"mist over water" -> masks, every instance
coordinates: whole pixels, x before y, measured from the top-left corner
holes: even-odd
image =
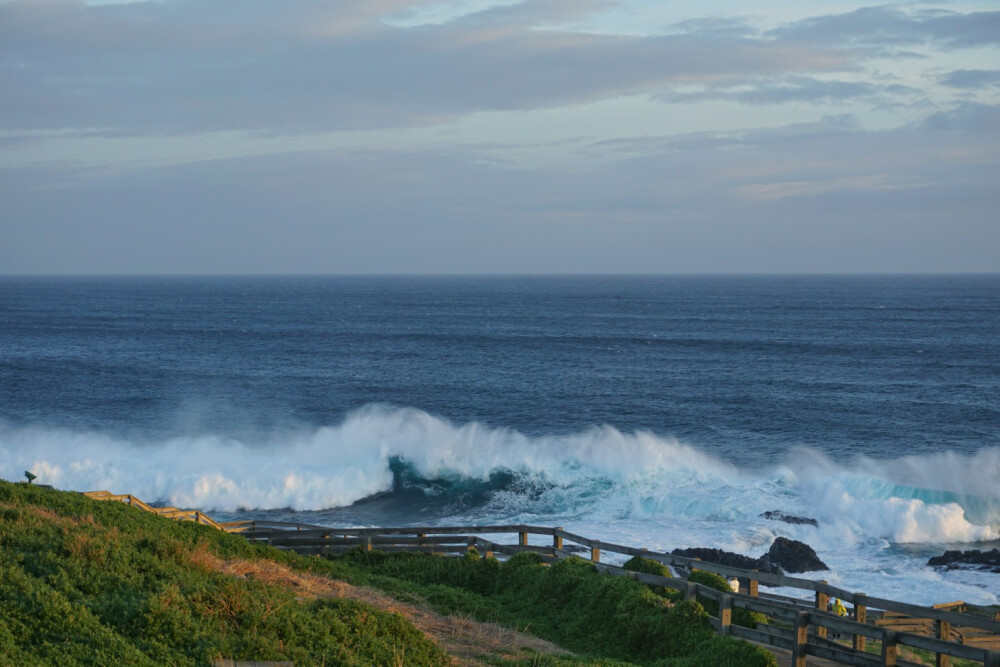
[[[1000,535],[1000,277],[972,277],[728,278],[0,279],[0,477],[15,481],[28,469],[59,489],[103,489],[211,512],[221,518],[267,517],[335,525],[399,525],[512,522],[555,525],[601,539],[659,550],[706,545],[761,556],[778,534],[808,542],[833,571],[810,575],[859,591],[925,603],[955,599],[996,604],[1000,574],[933,571],[923,563],[946,548],[992,548]],[[818,527],[764,520],[760,515],[771,509],[818,520]]]

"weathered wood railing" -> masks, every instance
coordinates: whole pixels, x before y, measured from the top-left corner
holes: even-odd
[[[175,507],[155,507],[144,502],[131,494],[113,494],[106,490],[85,492],[83,495],[95,500],[111,500],[120,501],[148,512],[176,520],[184,520],[211,526],[224,531],[223,526],[207,515],[197,510],[182,510]]]
[[[600,571],[682,591],[688,599],[699,595],[719,602],[719,615],[710,619],[719,633],[791,650],[796,667],[804,667],[807,656],[823,658],[843,664],[863,666],[916,664],[899,659],[901,645],[929,651],[936,656],[936,666],[948,666],[952,657],[978,662],[987,667],[1000,667],[1000,654],[991,644],[969,645],[953,641],[955,627],[974,628],[992,639],[1000,636],[1000,622],[946,609],[934,609],[856,593],[819,581],[739,569],[684,557],[591,539],[559,528],[516,525],[383,528],[338,528],[296,523],[261,521],[237,521],[222,524],[225,529],[254,541],[305,554],[338,554],[357,547],[390,551],[414,551],[456,555],[475,548],[486,556],[499,555],[510,556],[523,551],[534,551],[551,561],[577,554],[589,558]],[[687,570],[699,569],[739,579],[744,593],[724,593],[684,579],[639,573],[601,562],[603,553],[642,557]],[[867,622],[868,610],[898,613],[933,624],[937,637],[924,636],[912,631],[905,632]],[[733,608],[761,612],[774,621],[752,629],[731,624]],[[792,588],[813,593],[809,601],[760,592],[760,586]],[[852,619],[826,612],[827,600],[836,597],[854,606]],[[882,643],[878,656],[865,651],[869,639]],[[517,544],[496,541],[496,536],[517,534]],[[827,637],[832,633],[851,638],[850,644],[842,644]],[[530,544],[531,535],[546,538],[547,544]]]

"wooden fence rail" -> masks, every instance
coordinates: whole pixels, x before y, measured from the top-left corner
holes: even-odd
[[[207,515],[197,510],[182,510],[175,507],[154,507],[129,494],[113,494],[105,490],[99,491],[83,492],[85,496],[95,500],[111,500],[120,501],[148,512],[176,520],[186,520],[213,527],[221,530],[225,530],[222,525]]]
[[[910,663],[899,658],[900,645],[932,652],[938,667],[947,667],[953,657],[981,663],[986,667],[1000,667],[1000,618],[992,620],[955,610],[964,608],[964,603],[949,603],[932,608],[868,596],[819,581],[734,568],[685,557],[591,539],[553,526],[505,525],[367,528],[346,528],[273,521],[240,521],[219,523],[199,511],[151,506],[129,494],[117,495],[104,490],[84,494],[96,500],[115,500],[176,520],[188,520],[244,536],[249,540],[304,554],[334,555],[356,548],[458,555],[474,548],[486,556],[510,556],[527,551],[538,553],[549,563],[572,556],[586,556],[599,571],[681,591],[687,600],[699,596],[717,601],[720,612],[709,620],[718,633],[790,650],[796,667],[805,667],[808,655],[847,665],[907,667]],[[631,571],[601,561],[605,553],[621,556],[638,556],[690,572],[697,569],[739,579],[741,592],[722,592],[679,577],[664,577]],[[731,624],[734,608],[764,613],[772,622],[749,628]],[[854,605],[852,619],[826,612],[827,601],[834,596]],[[807,600],[761,592],[760,586],[791,588],[811,593]],[[865,651],[869,639],[881,642],[881,654],[875,655]],[[848,645],[827,637],[831,633],[852,639]],[[516,545],[498,540],[516,533]],[[881,618],[868,620],[868,610],[881,612]],[[546,538],[546,544],[537,544],[538,536]]]

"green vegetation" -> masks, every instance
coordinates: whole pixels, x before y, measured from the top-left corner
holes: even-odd
[[[696,570],[690,574],[688,580],[728,594],[731,590],[725,578],[718,574],[702,570]],[[734,609],[732,615],[732,623],[746,627],[755,628],[758,623],[767,623],[767,617],[763,614],[742,609]],[[709,614],[718,615],[718,602],[699,596],[698,600],[704,605]]]
[[[669,568],[665,565],[656,561],[639,557],[634,557],[622,565],[624,569],[667,577],[674,577]],[[731,588],[723,576],[708,571],[696,570],[689,576],[688,581],[694,582],[722,592],[729,593]],[[746,627],[755,628],[758,623],[768,623],[767,616],[758,612],[753,612],[743,609],[733,609],[732,618],[732,623]],[[675,589],[658,586],[649,586],[653,592],[675,602],[683,600],[683,594]],[[698,595],[697,600],[711,616],[718,616],[718,602],[704,596]]]
[[[695,665],[746,666],[777,664],[769,652],[744,642],[714,635],[705,609],[696,602],[679,601],[674,604],[633,580],[600,574],[590,562],[572,557],[547,567],[536,553],[522,553],[503,563],[478,557],[474,552],[459,560],[418,554],[353,551],[335,560],[350,568],[371,573],[371,584],[396,591],[403,581],[408,594],[421,596],[446,613],[468,614],[484,620],[495,620],[505,625],[530,628],[532,633],[583,654],[650,665],[691,666]]]
[[[669,567],[660,562],[636,556],[624,563],[622,567],[626,570],[670,578],[674,576]],[[675,602],[678,602],[683,599],[683,594],[678,590],[661,586],[649,586],[651,591],[660,596]]]
[[[205,665],[218,656],[243,660],[287,660],[299,665],[450,665],[450,656],[402,616],[341,597],[299,595],[288,586],[227,573],[220,563],[263,563],[332,584],[329,578],[378,588],[400,601],[428,605],[444,613],[528,631],[576,652],[577,656],[530,652],[480,656],[480,662],[497,665],[612,666],[775,665],[774,657],[763,649],[712,633],[704,607],[696,602],[673,601],[632,580],[599,574],[589,562],[572,558],[547,567],[536,554],[524,553],[503,563],[471,553],[462,558],[355,551],[335,559],[304,557],[249,543],[242,538],[189,522],[176,522],[117,503],[92,501],[78,494],[0,481],[0,664],[48,665],[55,664]]]
[[[907,646],[899,646],[899,658],[915,665],[925,665],[930,667],[936,664],[936,655],[929,651]],[[951,657],[951,667],[982,667],[983,663],[961,658]],[[882,651],[882,642],[869,638],[864,651],[869,654],[880,655]],[[847,639],[839,641],[846,646],[851,645]]]
[[[0,481],[0,664],[36,665],[75,664],[116,665],[203,665],[218,657],[252,660],[292,660],[297,665],[391,665],[404,656],[406,665],[449,665],[448,656],[401,617],[349,600],[333,598],[297,602],[293,591],[225,574],[205,565],[214,558],[297,560],[287,554],[255,547],[239,537],[187,522],[175,522],[114,502],[96,502],[79,495]]]

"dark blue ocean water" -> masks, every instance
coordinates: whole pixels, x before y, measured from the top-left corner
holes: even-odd
[[[1000,276],[859,277],[528,277],[6,278],[0,281],[0,414],[10,425],[49,425],[151,439],[207,432],[248,437],[294,424],[329,425],[370,402],[415,407],[459,423],[479,421],[533,435],[574,432],[597,423],[670,435],[741,462],[772,459],[791,447],[806,445],[831,453],[972,451],[1000,443]]]
[[[782,509],[826,518],[830,530],[814,542],[854,540],[858,550],[844,571],[882,554],[897,568],[895,544],[966,543],[1000,536],[1000,276],[983,276],[335,277],[0,277],[0,477],[16,480],[29,465],[59,487],[106,487],[206,509],[311,511],[310,520],[363,520],[380,523],[467,518],[522,518],[595,528],[614,524],[625,537],[653,524],[678,546],[726,546],[753,553],[780,529],[756,520],[760,509]]]

